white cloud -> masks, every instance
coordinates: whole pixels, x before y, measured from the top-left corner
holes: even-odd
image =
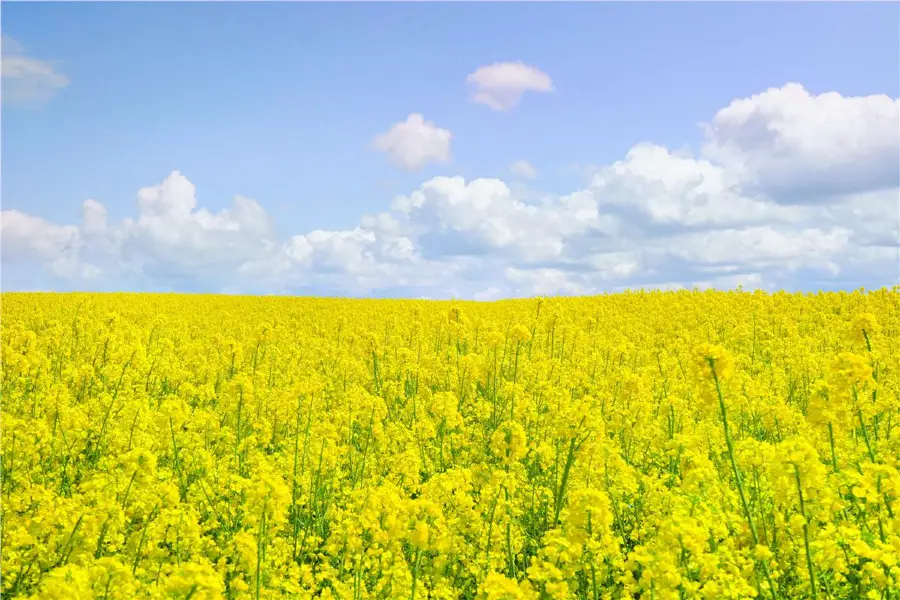
[[[263,208],[256,201],[240,196],[235,197],[230,208],[213,213],[204,208],[196,208],[197,203],[195,186],[179,172],[175,170],[161,184],[140,189],[137,199],[139,215],[136,220],[126,219],[108,234],[117,247],[124,262],[132,269],[178,275],[204,269],[226,269],[264,255],[277,244],[273,223]]]
[[[879,140],[880,131],[861,136],[857,144],[834,143],[828,153],[810,146],[809,135],[821,142],[830,138],[817,129],[798,127],[791,119],[804,120],[810,95],[790,91],[780,112],[760,111],[759,129],[793,131],[798,138],[778,160],[757,157],[758,144],[743,127],[711,129],[705,151],[698,156],[652,144],[637,144],[621,160],[594,168],[588,185],[565,195],[551,195],[533,202],[500,178],[435,177],[394,200],[387,211],[361,217],[356,227],[344,230],[316,230],[278,236],[267,211],[255,200],[236,195],[229,208],[213,213],[200,205],[194,185],[177,170],[157,185],[138,191],[135,216],[113,223],[100,201],[86,200],[80,224],[58,224],[14,209],[1,212],[3,267],[42,266],[53,282],[66,280],[90,288],[105,282],[118,287],[292,292],[361,295],[376,294],[487,299],[538,294],[584,294],[629,288],[758,288],[878,285],[900,284],[900,188],[890,185],[900,165],[876,178],[854,177],[854,166],[869,170],[855,158],[863,147],[870,163],[885,164],[894,149]],[[884,103],[834,98],[829,117],[861,123],[877,122]],[[818,156],[855,185],[818,189],[810,186],[811,156]],[[801,206],[777,192],[794,187],[805,190],[806,200]],[[788,175],[796,164],[796,182]]]
[[[510,267],[505,272],[506,279],[512,282],[516,295],[529,296],[570,295],[585,294],[588,290],[574,280],[571,274],[559,269],[541,268],[526,270]]]
[[[703,149],[704,156],[716,162],[746,184],[768,193],[784,202],[803,202],[821,200],[830,196],[879,188],[894,188],[900,185],[900,100],[884,95],[845,97],[835,92],[813,95],[795,82],[743,99],[736,100],[718,112],[706,129],[707,139]]]
[[[503,290],[497,287],[492,286],[484,290],[475,292],[472,296],[472,299],[478,301],[492,301],[501,298],[504,294]]]
[[[91,276],[97,274],[98,269],[93,265],[83,263],[79,258],[84,242],[79,227],[72,225],[56,225],[41,218],[29,215],[16,210],[2,211],[2,221],[0,221],[0,246],[3,262],[30,262],[44,265],[49,268],[54,275],[64,278]]]
[[[591,188],[601,204],[640,213],[655,223],[693,226],[770,221],[798,221],[804,217],[803,211],[795,208],[785,208],[761,196],[746,194],[740,187],[736,178],[720,166],[705,160],[672,153],[668,149],[650,144],[640,144],[629,151],[625,159],[596,171],[591,184]]]
[[[603,280],[626,279],[640,270],[640,252],[636,251],[629,252],[608,252],[595,254],[585,257],[584,264],[589,267],[589,273],[596,279]]]
[[[83,223],[82,232],[86,235],[102,235],[106,232],[107,224],[107,212],[105,207],[101,204],[89,198],[83,205]]]
[[[513,174],[528,180],[536,179],[538,174],[536,168],[527,161],[525,160],[519,160],[510,165],[509,169]]]
[[[449,130],[438,127],[433,122],[425,121],[421,114],[414,113],[409,115],[405,121],[394,124],[387,132],[376,137],[374,141],[375,148],[385,153],[393,163],[404,169],[411,170],[421,169],[424,165],[430,162],[449,162],[451,158],[451,147],[452,134]]]
[[[50,100],[57,92],[69,85],[69,78],[58,72],[51,62],[34,58],[26,54],[23,47],[16,41],[4,35],[0,49],[0,93],[3,103],[26,106],[35,106]]]
[[[438,245],[443,254],[487,254],[501,252],[527,262],[557,259],[564,255],[566,238],[577,237],[592,232],[607,236],[616,230],[617,220],[598,213],[596,203],[589,193],[578,193],[560,197],[542,205],[527,204],[515,197],[505,182],[497,179],[476,179],[467,183],[462,177],[437,177],[426,182],[410,195],[396,197],[391,206],[421,230],[429,232],[431,240]]]
[[[897,245],[900,241],[898,231],[900,215],[900,188],[889,188],[837,197],[830,203],[825,205],[820,211],[823,221],[832,226],[847,226],[852,227],[857,244],[878,246]]]
[[[719,277],[708,281],[702,281],[694,282],[693,287],[704,289],[734,290],[740,287],[746,291],[750,291],[763,288],[763,279],[761,274],[756,271],[751,273],[744,273]]]
[[[484,104],[495,110],[501,111],[511,109],[519,103],[524,93],[529,91],[547,93],[553,90],[552,79],[538,68],[519,62],[499,62],[486,66],[481,67],[467,77],[467,83],[475,88],[471,98],[474,103]]]
[[[817,228],[787,228],[767,225],[735,229],[725,229],[680,235],[666,241],[666,252],[672,255],[697,264],[714,264],[739,265],[747,267],[795,270],[806,267],[820,267],[838,273],[839,269],[835,260],[851,246],[852,231],[840,227],[824,230]]]

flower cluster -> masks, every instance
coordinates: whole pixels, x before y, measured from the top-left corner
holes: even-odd
[[[95,294],[4,294],[2,329],[2,482],[2,596],[6,598],[385,599],[555,600],[737,598],[900,598],[900,289],[849,293],[638,292],[587,298],[546,298],[489,303]]]

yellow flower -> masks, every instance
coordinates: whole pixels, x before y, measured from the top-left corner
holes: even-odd
[[[871,313],[865,312],[857,315],[853,320],[851,326],[851,331],[853,338],[861,342],[867,343],[871,343],[873,337],[882,331],[875,315]]]
[[[517,461],[524,457],[527,451],[527,446],[525,432],[521,425],[517,422],[513,421],[506,421],[496,429],[491,438],[491,445],[494,453],[502,459],[506,463],[512,463]]]
[[[419,521],[415,526],[410,534],[410,540],[413,545],[421,549],[427,549],[430,533],[429,525],[425,522]]]
[[[712,377],[716,378],[720,381],[726,381],[733,375],[734,369],[734,362],[731,356],[723,347],[707,343],[702,343],[693,350],[694,364],[697,375],[701,380]]]
[[[531,333],[525,326],[521,325],[516,325],[511,329],[509,334],[510,338],[513,343],[520,343],[529,341],[531,338]]]
[[[834,360],[831,365],[831,375],[833,380],[848,387],[855,386],[862,386],[873,381],[873,369],[867,358],[850,352],[841,352]]]
[[[98,294],[2,294],[1,358],[2,597],[86,599],[167,598],[415,598],[480,600],[651,597],[663,599],[769,597],[774,585],[781,597],[882,597],[900,578],[900,427],[896,427],[900,382],[898,289],[811,294],[642,291],[593,297],[473,303],[309,298]]]

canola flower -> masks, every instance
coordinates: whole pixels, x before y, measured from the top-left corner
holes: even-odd
[[[6,294],[2,295],[1,592],[4,598],[202,599],[247,598],[558,600],[771,598],[900,599],[900,289],[846,293],[643,292],[585,298],[544,298],[487,303],[110,294]]]

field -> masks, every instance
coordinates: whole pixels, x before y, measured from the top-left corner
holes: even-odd
[[[6,294],[2,296],[2,597],[142,599],[146,598],[535,599],[900,598],[900,289],[867,292],[816,294],[717,292],[632,293],[586,298],[547,298],[487,303],[160,295]]]

